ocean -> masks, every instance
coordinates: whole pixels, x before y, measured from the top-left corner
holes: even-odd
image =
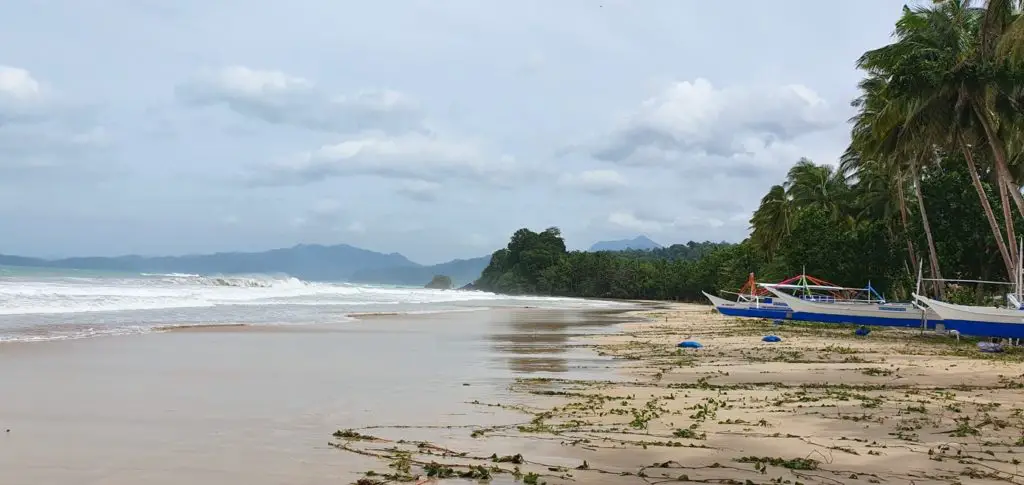
[[[326,446],[335,430],[379,425],[372,434],[389,439],[422,439],[481,454],[527,453],[539,460],[578,462],[575,449],[549,444],[486,443],[472,436],[472,428],[522,422],[522,413],[477,403],[515,403],[531,397],[517,394],[508,387],[518,377],[607,379],[614,377],[615,361],[581,345],[588,336],[612,333],[625,318],[615,310],[635,308],[625,303],[558,298],[510,297],[488,293],[308,282],[281,276],[256,275],[223,277],[54,271],[5,268],[0,279],[0,367],[0,389],[4,390],[0,429],[0,479],[3,485],[141,483],[154,485],[243,483],[258,485],[308,485],[352,483],[368,469],[387,465]],[[497,477],[493,484],[512,484],[511,477]]]
[[[375,314],[420,314],[481,311],[490,309],[531,307],[557,309],[628,308],[627,303],[545,297],[515,297],[477,291],[438,290],[408,287],[303,281],[286,275],[258,275],[203,276],[190,274],[148,274],[7,267],[0,267],[0,341],[42,341],[146,333],[188,326],[234,324],[269,325],[302,325],[340,323]]]

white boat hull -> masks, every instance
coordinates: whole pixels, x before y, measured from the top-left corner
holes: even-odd
[[[942,318],[942,322],[947,330],[955,330],[962,335],[1014,338],[1024,338],[1024,310],[1001,308],[961,305],[938,301],[914,294],[915,300],[927,306]]]
[[[934,311],[924,311],[909,303],[833,302],[808,301],[785,293],[772,288],[768,288],[779,300],[784,302],[794,310],[794,319],[819,322],[879,326],[920,327],[924,324],[933,329],[936,323],[941,321],[941,317]]]
[[[704,295],[721,314],[731,316],[747,318],[758,318],[781,319],[789,318],[787,315],[792,313],[792,309],[788,306],[777,301],[763,302],[729,301],[702,291]]]

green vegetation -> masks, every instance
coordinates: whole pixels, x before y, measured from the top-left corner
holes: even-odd
[[[435,275],[425,286],[425,288],[432,289],[450,289],[454,286],[451,278],[447,276],[443,275]]]
[[[865,75],[853,105],[858,110],[852,121],[851,144],[841,158],[825,165],[799,159],[781,183],[770,188],[751,218],[751,236],[738,244],[691,244],[649,251],[601,252],[567,252],[557,227],[537,233],[522,228],[513,235],[507,247],[494,253],[476,286],[489,291],[588,297],[699,300],[701,291],[738,288],[753,271],[761,281],[780,280],[803,271],[841,285],[861,287],[868,283],[895,298],[906,298],[913,287],[919,261],[929,277],[1012,281],[1017,254],[1016,228],[1024,224],[1024,197],[1020,194],[1024,173],[1024,24],[1019,1],[989,0],[982,9],[965,0],[944,0],[904,9],[890,44],[865,53],[856,62]],[[982,303],[984,295],[1000,293],[1005,288],[977,286],[945,288],[940,285],[930,289],[954,301]]]

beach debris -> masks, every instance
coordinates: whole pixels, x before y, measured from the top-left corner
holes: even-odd
[[[783,324],[784,320],[782,319],[777,319],[773,320],[773,325],[775,326],[779,326]]]
[[[864,326],[860,326],[855,330],[854,334],[857,336],[867,336],[871,331],[868,327]]]
[[[331,435],[335,438],[356,441],[383,441],[378,438],[373,436],[359,433],[351,429],[347,429],[343,430],[337,430]]]
[[[677,347],[682,348],[691,348],[698,349],[703,347],[703,345],[696,341],[691,340],[687,340],[677,344]]]
[[[764,336],[761,340],[764,342],[780,342],[782,341],[781,337],[774,335],[766,335],[768,336]]]
[[[978,346],[979,351],[984,352],[990,353],[994,353],[1003,352],[1004,348],[1001,343],[989,342],[978,342],[977,346]]]

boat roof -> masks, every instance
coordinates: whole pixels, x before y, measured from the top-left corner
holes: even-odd
[[[829,290],[836,291],[849,290],[854,288],[848,288],[836,286],[820,285],[783,284],[763,283],[758,283],[758,286],[774,288],[797,289],[806,289]]]

